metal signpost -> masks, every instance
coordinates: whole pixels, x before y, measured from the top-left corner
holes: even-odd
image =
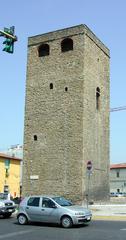
[[[92,163],[93,162],[89,161],[87,163],[87,174],[88,178],[87,189],[87,209],[89,204],[89,200],[90,186],[90,176],[92,172]]]

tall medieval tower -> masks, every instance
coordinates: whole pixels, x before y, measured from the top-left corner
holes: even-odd
[[[48,33],[31,37],[28,40],[28,55],[27,74],[26,91],[25,114],[24,143],[24,150],[23,191],[23,195],[32,194],[49,194],[66,196],[71,199],[80,201],[85,198],[87,191],[87,175],[86,166],[88,161],[92,161],[93,166],[90,183],[90,196],[92,200],[106,199],[109,193],[109,57],[109,50],[95,35],[86,25],[80,25]]]

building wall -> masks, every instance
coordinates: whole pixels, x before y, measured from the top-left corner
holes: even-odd
[[[21,161],[17,160],[10,159],[10,166],[8,170],[8,174],[6,174],[5,164],[5,160],[7,159],[4,158],[0,158],[0,192],[3,192],[4,191],[4,187],[6,184],[9,188],[9,191],[12,196],[14,197],[18,196],[19,198],[20,194],[20,162]]]
[[[85,197],[87,190],[87,183],[86,164],[89,159],[93,162],[93,173],[91,177],[91,194],[92,198],[105,198],[109,190],[109,180],[108,176],[109,158],[109,51],[84,24],[76,27],[61,30],[50,33],[29,38],[28,47],[27,79],[26,88],[25,121],[24,140],[24,165],[23,188],[23,195],[31,193],[38,194],[58,194],[67,196],[75,200],[81,200]],[[65,37],[70,37],[74,43],[73,51],[61,52],[61,42]],[[50,48],[50,56],[38,57],[38,47],[43,43],[49,44]],[[101,102],[100,111],[96,111],[96,88],[99,87],[101,92]],[[53,83],[53,89],[50,89],[50,83]],[[37,136],[37,141],[34,140],[34,136]]]
[[[91,190],[90,196],[98,200],[99,199],[107,198],[109,190],[109,108],[109,101],[110,95],[109,97],[110,92],[109,85],[109,56],[107,51],[102,43],[97,41],[97,40],[93,34],[92,36],[92,32],[88,32],[85,34],[84,69],[84,107],[83,116],[84,122],[83,120],[84,128],[83,126],[84,140],[84,148],[83,146],[84,153],[84,157],[85,161],[88,160],[92,161],[93,167],[93,172],[91,178],[91,182],[90,186]],[[100,103],[99,110],[96,109],[96,89],[98,86],[100,89]]]
[[[120,192],[126,193],[126,168],[120,168],[122,169],[115,168],[117,169],[111,169],[110,172],[110,192],[115,192],[113,193]]]
[[[12,145],[7,149],[5,150],[4,148],[4,152],[2,149],[2,152],[12,157],[16,157],[22,159],[23,159],[23,146],[18,144],[14,144],[16,145]],[[22,168],[23,162],[24,161],[20,161],[20,186],[22,186],[22,170],[23,166]]]

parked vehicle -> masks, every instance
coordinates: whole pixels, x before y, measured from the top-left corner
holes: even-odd
[[[72,226],[72,225],[85,224],[83,223],[88,224],[91,220],[92,215],[90,210],[81,206],[75,205],[70,201],[62,197],[58,197],[52,196],[53,197],[47,196],[28,196],[30,197],[25,197],[21,202],[19,206],[19,210],[17,216],[18,223],[22,225],[26,224],[31,221],[34,222],[39,222],[54,223],[61,224],[63,228],[68,228]]]
[[[113,192],[111,192],[110,195],[110,197],[118,197],[117,193]]]
[[[110,195],[110,197],[126,197],[126,193],[124,192],[111,192]]]
[[[0,216],[1,214],[4,218],[8,218],[13,214],[11,213],[15,212],[16,206],[14,202],[8,199],[7,198],[6,193],[4,196],[4,193],[0,193]]]

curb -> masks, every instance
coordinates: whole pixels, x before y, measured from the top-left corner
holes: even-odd
[[[110,216],[100,215],[94,215],[96,216],[92,216],[92,220],[101,220],[114,221],[126,221],[126,216],[113,216],[115,215]]]

